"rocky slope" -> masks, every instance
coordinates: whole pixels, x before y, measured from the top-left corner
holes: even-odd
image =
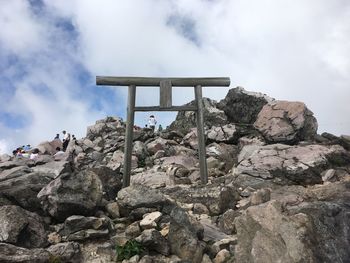
[[[230,90],[225,99],[218,103],[209,99],[205,99],[206,148],[209,173],[209,184],[201,186],[197,156],[197,140],[193,113],[179,114],[168,130],[156,135],[145,129],[135,131],[132,164],[131,186],[122,190],[122,179],[125,124],[120,118],[108,117],[87,128],[87,137],[70,143],[66,154],[58,158],[52,158],[52,143],[47,142],[40,145],[41,155],[36,161],[2,155],[0,159],[0,262],[114,262],[118,261],[147,263],[155,262],[350,262],[350,136],[339,137],[326,133],[317,135],[317,122],[311,111],[301,102],[277,101],[263,94],[248,92],[241,87]]]

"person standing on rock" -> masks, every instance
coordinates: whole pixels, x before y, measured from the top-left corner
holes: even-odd
[[[62,130],[63,136],[63,151],[65,152],[69,143],[70,139],[70,134],[68,133],[64,130],[63,132]]]
[[[150,115],[149,120],[148,119],[149,126],[152,130],[153,132],[155,129],[155,127],[157,123],[157,121],[154,116],[155,115]]]

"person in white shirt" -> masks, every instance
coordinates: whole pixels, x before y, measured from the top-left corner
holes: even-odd
[[[154,116],[155,115],[151,115],[149,118],[148,122],[149,124],[149,126],[152,130],[153,132],[155,129],[155,127],[157,123],[157,121]]]
[[[70,134],[68,133],[64,130],[63,132],[62,130],[63,136],[63,151],[65,152],[69,143],[70,139]]]

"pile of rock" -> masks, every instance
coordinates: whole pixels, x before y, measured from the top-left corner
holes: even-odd
[[[194,113],[179,113],[175,121],[168,130],[156,134],[146,129],[137,130],[133,141],[131,187],[122,188],[125,124],[120,118],[108,117],[87,128],[87,137],[70,143],[63,159],[55,160],[43,145],[40,157],[36,161],[0,155],[0,262],[114,262],[118,260],[125,262],[299,262],[346,262],[350,257],[349,247],[350,155],[350,136],[335,136],[329,133],[317,134],[317,122],[312,113],[302,102],[277,101],[265,95],[246,91],[240,87],[229,91],[225,99],[218,103],[205,98],[206,152],[209,175],[209,184],[200,186],[197,137]],[[135,255],[121,256],[132,250]]]

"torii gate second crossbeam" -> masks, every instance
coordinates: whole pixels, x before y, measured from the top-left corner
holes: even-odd
[[[127,117],[125,142],[124,159],[123,188],[130,185],[131,162],[132,152],[133,132],[135,111],[193,111],[197,112],[197,125],[198,145],[201,183],[206,184],[208,181],[208,173],[207,168],[205,143],[203,110],[202,87],[225,87],[230,85],[230,78],[157,78],[135,77],[118,77],[96,76],[96,85],[117,86],[128,86],[128,94]],[[136,107],[135,108],[136,86],[145,86],[160,87],[160,105],[158,106]],[[183,87],[194,87],[195,96],[196,106],[172,106],[172,86]]]

